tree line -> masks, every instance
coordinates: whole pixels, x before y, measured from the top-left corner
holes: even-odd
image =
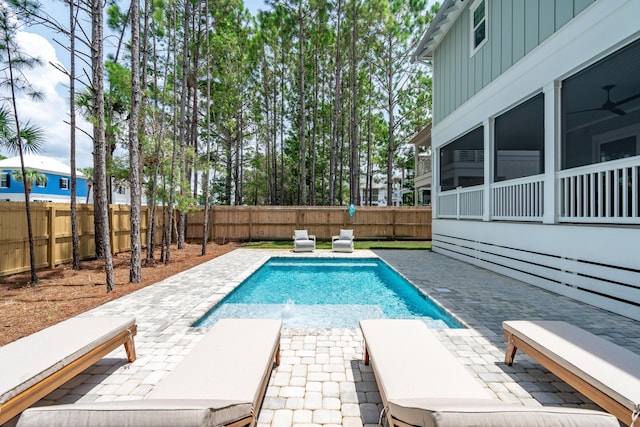
[[[374,178],[386,180],[389,203],[391,198],[394,169],[412,162],[412,152],[402,145],[431,121],[431,77],[425,65],[409,61],[415,46],[438,9],[437,3],[429,9],[425,0],[267,0],[268,9],[251,15],[241,0],[134,0],[126,7],[102,0],[64,0],[70,19],[60,23],[31,0],[12,0],[2,7],[17,14],[24,23],[46,26],[60,35],[72,61],[65,73],[69,78],[72,223],[75,215],[75,114],[84,114],[93,125],[93,179],[97,256],[105,258],[108,291],[114,287],[108,228],[108,207],[111,184],[125,181],[131,191],[131,283],[141,280],[140,199],[146,196],[152,209],[164,209],[162,224],[150,224],[146,263],[153,256],[155,227],[163,227],[162,256],[164,263],[170,262],[171,241],[184,247],[186,213],[200,206],[205,206],[203,253],[205,253],[209,205],[308,205],[371,204]],[[105,30],[117,39],[116,47],[105,55]],[[77,241],[77,229],[73,226],[74,246]],[[74,248],[74,269],[79,267]],[[18,144],[21,153],[29,144]]]

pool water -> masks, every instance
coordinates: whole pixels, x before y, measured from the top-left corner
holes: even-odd
[[[387,318],[420,318],[431,328],[458,328],[463,326],[384,262],[375,258],[358,259],[334,258],[329,259],[315,258],[273,258],[268,261],[193,325],[197,327],[211,327],[219,318],[281,318],[284,328],[356,328],[360,319]]]

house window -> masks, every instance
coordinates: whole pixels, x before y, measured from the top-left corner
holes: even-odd
[[[495,181],[501,181],[540,174],[544,173],[544,95],[541,93],[499,116],[495,120]]]
[[[486,42],[487,38],[488,21],[487,16],[488,9],[486,0],[478,0],[470,6],[471,44],[471,56]]]
[[[484,127],[479,127],[440,149],[440,191],[445,191],[461,187],[467,187],[484,184]]]
[[[60,182],[60,189],[67,190],[69,189],[69,179],[65,178],[61,178],[59,182]]]
[[[9,188],[10,184],[10,180],[9,175],[8,173],[0,173],[0,188]]]
[[[117,187],[116,192],[118,194],[122,195],[126,194],[126,188],[123,186],[121,185]]]
[[[640,40],[637,40],[567,79],[562,82],[562,169],[565,169],[621,159],[640,155],[640,70]]]

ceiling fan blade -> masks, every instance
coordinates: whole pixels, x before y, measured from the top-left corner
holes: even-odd
[[[614,107],[610,108],[606,110],[609,111],[615,114],[622,116],[626,115],[626,112],[621,109]]]
[[[607,109],[599,108],[595,108],[593,109],[589,109],[567,112],[567,114],[572,114],[589,112],[598,111],[610,111]]]
[[[636,94],[621,100],[613,103],[614,107],[616,107],[620,105],[622,105],[636,99],[640,98],[640,93],[638,93]]]

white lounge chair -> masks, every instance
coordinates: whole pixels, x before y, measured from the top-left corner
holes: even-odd
[[[294,252],[312,252],[316,247],[316,236],[308,234],[307,230],[294,230],[293,240],[294,242]]]
[[[133,338],[137,330],[134,318],[108,317],[74,317],[8,344],[0,348],[0,426],[4,423],[71,379],[120,346],[124,345],[129,363],[136,359],[135,347]]]
[[[143,400],[129,401],[82,403],[32,408],[25,411],[19,419],[18,427],[46,426],[51,427],[82,426],[115,427],[123,426],[136,427],[159,426],[186,427],[217,426],[239,427],[255,425],[261,405],[274,364],[279,364],[280,330],[282,324],[281,320],[258,319],[220,319],[194,348]]]
[[[631,425],[640,414],[640,356],[603,338],[599,337],[576,326],[562,321],[506,321],[502,323],[507,344],[505,359],[506,365],[512,365],[517,349],[520,349],[560,378],[627,425]]]
[[[365,364],[371,363],[384,407],[384,412],[390,426],[436,426],[459,427],[474,426],[507,427],[529,427],[538,426],[553,427],[586,426],[619,427],[616,418],[604,412],[562,407],[531,407],[500,402],[494,399],[488,389],[479,383],[474,377],[420,320],[375,319],[359,321],[365,342]]]
[[[335,252],[354,252],[354,239],[353,230],[347,229],[341,229],[339,236],[332,236],[332,250]]]

